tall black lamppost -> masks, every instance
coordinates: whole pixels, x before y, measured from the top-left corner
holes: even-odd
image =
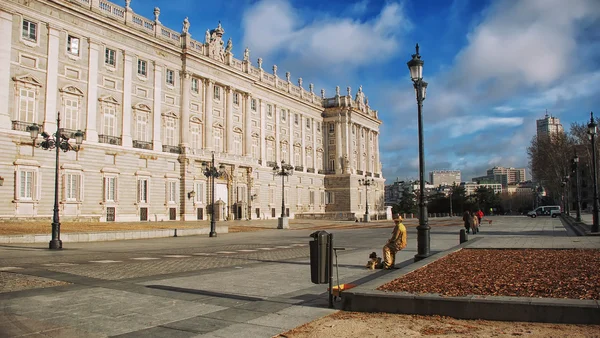
[[[220,164],[218,170],[215,166],[214,152],[213,150],[211,161],[210,163],[204,162],[202,164],[203,173],[211,182],[211,189],[212,193],[211,198],[211,217],[209,237],[216,237],[217,235],[216,231],[215,212],[215,179],[224,175],[225,169],[224,165]]]
[[[56,149],[55,166],[54,202],[52,229],[52,237],[49,243],[49,249],[62,249],[62,242],[60,239],[60,231],[59,200],[59,170],[60,150],[66,152],[72,150],[78,152],[83,140],[83,133],[81,130],[77,130],[74,134],[76,145],[72,146],[69,142],[70,138],[68,135],[65,135],[60,127],[60,112],[57,112],[57,130],[55,134],[50,135],[44,131],[41,135],[44,140],[37,146],[35,144],[40,128],[36,123],[28,127],[33,144],[34,147],[39,147],[45,150],[49,150]]]
[[[597,175],[597,168],[596,149],[595,140],[597,132],[597,125],[594,120],[593,115],[593,111],[590,114],[590,122],[588,125],[588,133],[590,137],[591,141],[592,149],[592,157],[593,179],[593,222],[591,232],[599,232],[599,217],[598,213],[600,208],[598,198]]]
[[[579,161],[579,156],[578,158],[576,151],[575,154],[572,160],[572,172],[575,176],[576,194],[575,193],[576,203],[576,220],[577,222],[581,222],[581,206],[580,187],[578,167]]]
[[[426,95],[427,82],[423,81],[422,73],[424,62],[419,54],[419,46],[417,43],[416,48],[416,53],[412,55],[412,59],[407,64],[410,71],[410,75],[415,89],[418,108],[418,126],[419,148],[419,179],[420,183],[419,206],[419,224],[417,227],[417,232],[418,250],[415,256],[415,261],[428,257],[430,254],[430,228],[428,224],[427,214],[427,210],[425,202],[424,153],[423,129],[422,105]]]
[[[281,215],[278,219],[278,229],[289,229],[289,221],[287,216],[285,212],[285,198],[284,179],[285,177],[293,175],[294,168],[291,164],[286,164],[283,159],[281,162],[281,167],[277,166],[278,165],[273,166],[273,174],[276,175],[281,176],[282,180],[282,198],[281,211]]]
[[[563,180],[564,188],[565,188],[564,195],[564,210],[567,216],[571,215],[570,214],[569,196],[570,192],[569,187],[570,181],[570,177],[569,175],[565,175]]]
[[[370,185],[374,185],[374,179],[371,179],[363,178],[358,180],[359,184],[365,186],[365,199],[366,207],[363,222],[369,222],[370,220],[369,208],[368,201],[368,188]]]

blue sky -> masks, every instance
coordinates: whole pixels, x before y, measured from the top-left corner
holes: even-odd
[[[160,19],[164,26],[180,31],[184,17],[189,17],[192,39],[202,40],[207,29],[215,28],[219,20],[225,30],[225,39],[232,38],[235,57],[240,59],[246,46],[250,48],[253,64],[259,56],[263,58],[263,68],[269,70],[276,63],[279,75],[290,71],[294,84],[301,76],[305,85],[315,83],[315,93],[324,88],[327,96],[333,96],[337,84],[343,93],[348,85],[354,94],[360,85],[382,121],[380,147],[384,175],[389,181],[418,177],[417,106],[406,63],[414,52],[415,43],[419,43],[424,66],[424,78],[429,84],[424,107],[426,170],[457,169],[463,171],[463,181],[485,174],[485,170],[494,166],[528,167],[526,149],[535,131],[535,120],[543,117],[545,110],[559,118],[567,131],[571,123],[587,121],[590,111],[600,112],[600,4],[597,0],[465,0],[345,1],[237,0],[228,1],[166,0],[146,1],[133,0],[131,6],[136,13],[152,19],[153,6],[161,7]]]

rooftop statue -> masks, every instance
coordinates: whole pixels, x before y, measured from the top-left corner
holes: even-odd
[[[232,43],[232,39],[230,38],[229,37],[225,51],[227,53],[231,53],[232,47],[233,47]]]
[[[243,60],[245,61],[249,61],[250,57],[250,51],[248,47],[246,47],[244,51],[244,56]]]
[[[189,29],[190,25],[188,18],[189,17],[186,17],[183,22],[183,26],[182,31],[184,34],[187,34]]]

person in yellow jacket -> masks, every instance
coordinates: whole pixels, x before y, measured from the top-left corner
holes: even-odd
[[[401,250],[405,248],[407,244],[407,236],[406,229],[402,222],[402,217],[399,215],[395,215],[394,220],[395,226],[391,237],[383,248],[383,254],[384,258],[383,267],[385,269],[390,269],[394,268],[395,260],[396,253]]]

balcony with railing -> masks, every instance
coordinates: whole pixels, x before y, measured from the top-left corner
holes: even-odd
[[[357,170],[356,173],[358,175],[363,175],[363,170]]]
[[[20,131],[29,132],[28,127],[34,124],[35,123],[30,122],[18,121],[12,121],[12,130]],[[44,131],[42,125],[38,125],[40,134]]]
[[[122,145],[122,141],[121,137],[114,136],[108,135],[98,135],[98,142],[100,143],[104,143],[114,145]]]
[[[180,154],[181,152],[181,148],[178,146],[167,145],[163,145],[162,147],[162,151],[165,152],[177,154]]]
[[[380,178],[380,174],[379,173],[375,173],[374,175],[376,178]]]
[[[310,173],[315,173],[315,168],[307,168],[307,172]]]
[[[273,167],[277,166],[277,163],[274,161],[267,161],[267,167]]]
[[[296,171],[301,171],[301,173],[304,169],[304,167],[302,166],[295,166],[294,169]]]
[[[153,148],[153,143],[151,142],[141,141],[137,140],[133,140],[133,147],[136,148],[150,150],[154,149]]]
[[[75,133],[78,131],[76,130],[65,128],[61,128],[61,134],[69,138],[75,138]],[[86,133],[85,132],[80,130],[83,134],[83,138],[85,141],[86,137]]]

